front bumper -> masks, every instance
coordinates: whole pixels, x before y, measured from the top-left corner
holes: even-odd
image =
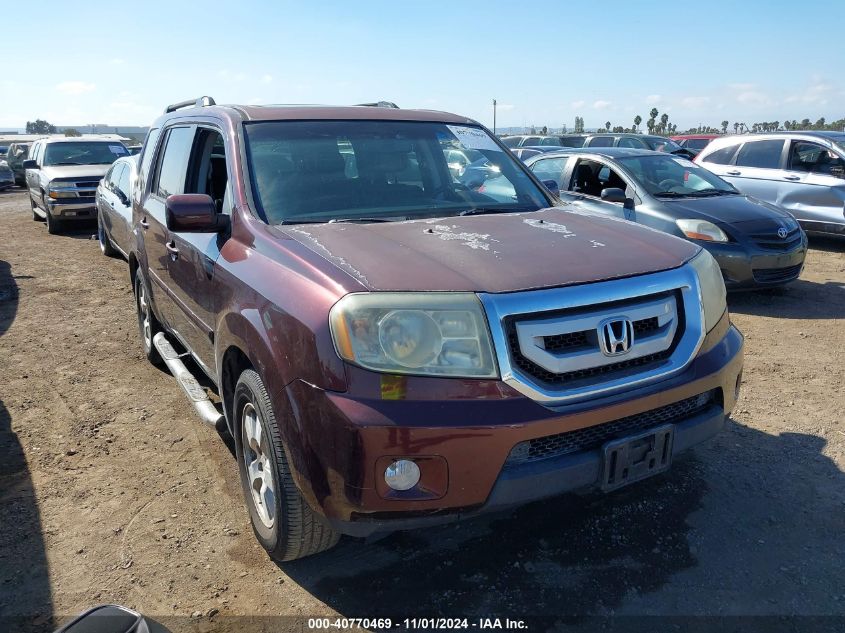
[[[790,250],[782,252],[764,249],[757,246],[741,243],[715,243],[699,242],[716,260],[722,272],[727,290],[737,290],[780,286],[795,280],[800,276],[808,248],[807,236],[802,234],[802,241]]]
[[[295,427],[296,438],[287,438],[288,455],[294,478],[309,504],[342,533],[357,536],[418,527],[497,510],[569,492],[591,489],[598,484],[602,453],[596,448],[521,464],[509,459],[515,446],[524,442],[580,429],[591,428],[670,405],[712,390],[719,396],[712,406],[676,423],[673,455],[718,433],[735,403],[736,391],[742,368],[742,337],[725,316],[706,339],[699,354],[685,370],[671,378],[625,393],[552,411],[495,381],[477,381],[478,394],[462,399],[450,398],[448,385],[434,394],[412,393],[382,388],[381,400],[323,391],[297,381],[286,389],[287,412]],[[444,461],[448,468],[446,488],[433,494],[385,497],[380,483],[385,461],[399,456]]]
[[[96,218],[97,212],[96,204],[94,200],[86,201],[82,202],[77,200],[70,199],[66,202],[60,198],[56,200],[47,198],[46,203],[48,207],[48,211],[52,217],[63,221],[68,220],[89,220]]]

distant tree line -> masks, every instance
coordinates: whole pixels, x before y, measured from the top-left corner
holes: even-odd
[[[781,130],[793,131],[810,130],[818,130],[841,131],[845,130],[845,117],[829,122],[823,116],[814,122],[809,119],[763,122],[748,124],[744,122],[736,122],[732,124],[727,120],[723,120],[719,126],[704,125],[694,126],[684,130],[678,130],[677,124],[671,123],[667,113],[660,114],[657,108],[652,108],[645,123],[646,130],[650,134],[662,135],[685,134],[726,134],[731,127],[735,133],[752,132],[769,132]],[[641,127],[643,120],[642,116],[638,115],[634,117],[632,126],[615,125],[610,121],[605,121],[604,128],[607,132],[621,133],[637,133],[643,131]],[[573,133],[585,133],[584,118],[576,115]],[[543,130],[548,129],[544,127],[531,126],[531,134],[538,134],[538,129]],[[560,127],[562,133],[567,133],[567,124]]]

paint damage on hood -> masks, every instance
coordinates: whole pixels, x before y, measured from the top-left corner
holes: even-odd
[[[644,227],[605,216],[555,207],[534,212],[490,214],[376,223],[333,223],[278,227],[281,231],[332,263],[370,290],[387,291],[444,291],[505,292],[570,285],[637,275],[678,267],[695,255],[699,248],[686,241]]]

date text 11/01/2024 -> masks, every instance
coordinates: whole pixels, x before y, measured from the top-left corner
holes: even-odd
[[[475,619],[461,618],[407,618],[400,620],[393,620],[389,618],[309,618],[307,624],[308,630],[347,629],[360,628],[374,630],[387,630],[395,628],[401,628],[413,630],[473,629],[484,630],[526,630],[528,626],[525,620],[505,618],[479,618]]]

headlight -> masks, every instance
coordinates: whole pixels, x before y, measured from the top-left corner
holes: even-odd
[[[485,317],[479,300],[474,294],[462,293],[361,293],[347,295],[334,305],[330,313],[330,326],[336,350],[341,358],[365,368],[380,372],[425,375],[442,375],[454,377],[492,378],[498,375],[492,352],[492,345]]]
[[[689,219],[680,219],[675,221],[678,227],[684,234],[687,238],[705,241],[725,242],[729,241],[727,235],[716,225],[708,221]]]
[[[689,262],[696,272],[698,277],[705,320],[705,331],[708,332],[716,325],[723,315],[727,307],[726,302],[726,290],[722,274],[718,264],[709,252],[703,250]]]

